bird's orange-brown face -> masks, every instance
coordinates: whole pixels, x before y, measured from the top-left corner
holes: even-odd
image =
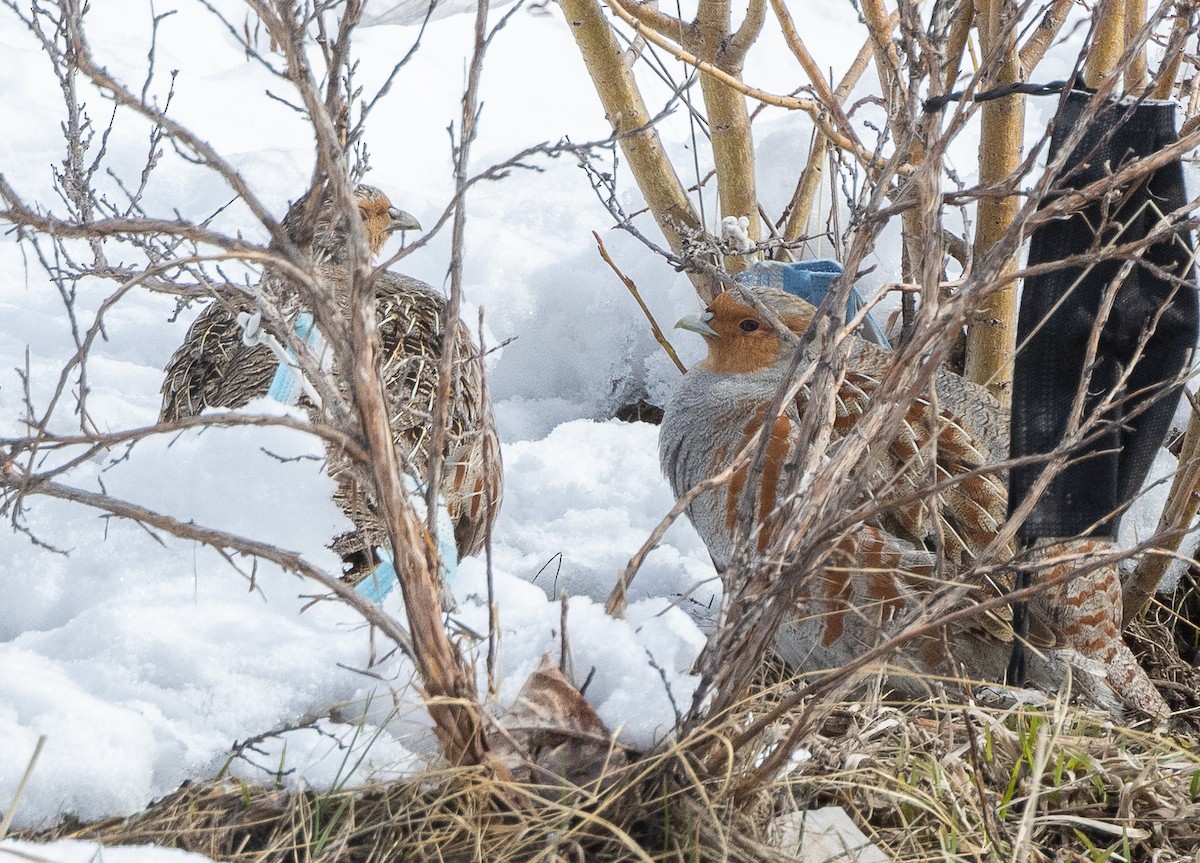
[[[419,230],[421,226],[413,216],[393,206],[385,194],[373,187],[361,185],[356,190],[356,195],[359,199],[359,208],[364,227],[364,231],[369,250],[372,256],[377,255],[390,235],[396,231]]]
[[[760,370],[774,364],[783,356],[785,343],[778,330],[753,307],[730,292],[723,292],[713,299],[703,314],[682,318],[675,326],[697,332],[704,336],[708,347],[708,354],[698,367],[711,371],[725,373],[742,373]],[[805,319],[794,313],[785,313],[779,317],[792,332],[802,333],[812,318]]]
[[[365,236],[369,250],[372,256],[377,255],[390,235],[388,228],[390,221],[388,214],[391,205],[386,196],[380,195],[370,199],[361,201],[359,205],[360,213],[363,223]]]

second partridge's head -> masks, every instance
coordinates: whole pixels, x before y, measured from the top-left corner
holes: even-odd
[[[775,326],[753,306],[734,292],[723,292],[715,297],[703,313],[682,318],[675,326],[704,335],[709,354],[697,367],[708,371],[733,374],[751,372],[766,368],[778,362],[785,355],[787,343]],[[774,289],[757,289],[754,294],[795,334],[801,334],[810,325],[815,309],[810,304],[791,295]]]
[[[376,187],[360,184],[352,192],[362,221],[369,253],[373,257],[377,255],[391,234],[397,231],[420,230],[420,224],[412,215],[393,206],[386,194]],[[347,258],[350,233],[350,222],[348,214],[326,195],[312,225],[311,246],[314,256],[320,261],[336,264],[343,263]],[[295,242],[303,246],[308,245],[303,230],[312,192],[295,202],[283,220],[283,225]]]
[[[393,206],[387,196],[380,190],[374,187],[361,184],[354,189],[364,227],[365,236],[372,256],[377,255],[390,235],[396,231],[420,230],[420,224],[412,215]]]

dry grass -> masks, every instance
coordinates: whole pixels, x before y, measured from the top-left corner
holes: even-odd
[[[1171,734],[1116,726],[1103,715],[1064,702],[993,708],[942,692],[921,703],[896,703],[876,695],[822,707],[824,717],[805,743],[813,756],[763,787],[748,787],[741,781],[785,728],[769,728],[755,746],[706,769],[695,753],[714,751],[703,743],[728,740],[797,684],[778,663],[763,668],[754,693],[722,728],[699,730],[691,739],[616,767],[584,788],[500,782],[477,769],[431,771],[407,782],[332,792],[293,793],[226,780],[187,785],[134,817],[88,824],[66,823],[24,839],[87,838],[110,844],[157,843],[243,863],[332,863],[336,861],[659,861],[789,860],[769,845],[772,818],[798,808],[840,805],[893,860],[1117,860],[1194,861],[1200,853],[1200,757],[1197,753],[1195,671],[1177,652],[1160,646],[1192,628],[1163,606],[1140,644],[1159,646],[1145,656],[1180,715]],[[1180,595],[1195,593],[1189,582]]]
[[[670,771],[661,770],[670,756],[661,756],[612,772],[601,791],[500,782],[476,769],[430,772],[406,782],[326,793],[282,791],[228,780],[189,784],[133,817],[89,824],[65,823],[51,830],[23,835],[23,839],[94,839],[109,845],[155,843],[201,853],[216,859],[260,863],[327,863],[347,859],[372,863],[396,860],[472,861],[713,859],[708,852],[722,847],[721,859],[771,860],[770,850],[750,840],[752,823],[731,809],[714,806],[702,812],[702,796],[671,789]]]
[[[842,734],[814,745],[815,769],[799,783],[812,803],[842,805],[896,859],[1106,859],[1112,853],[1131,860],[1157,850],[1159,860],[1192,860],[1200,844],[1198,783],[1200,763],[1184,740],[1113,726],[1102,718],[1058,705],[1049,710],[1021,709],[998,711],[931,701],[923,705],[887,706],[848,714]]]

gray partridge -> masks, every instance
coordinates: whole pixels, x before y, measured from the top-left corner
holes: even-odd
[[[422,281],[385,271],[374,279],[381,376],[388,400],[393,436],[403,469],[417,480],[424,480],[428,462],[430,433],[444,339],[442,320],[446,302],[443,296]],[[459,558],[478,553],[498,511],[502,492],[500,452],[491,406],[484,396],[479,350],[461,320],[452,327],[455,353],[441,494],[451,519]],[[237,408],[268,393],[281,362],[265,344],[247,344],[244,324],[253,307],[235,308],[215,301],[200,314],[166,367],[160,422],[196,415],[208,408]],[[359,571],[373,567],[374,549],[387,546],[387,535],[374,510],[371,494],[347,468],[344,454],[330,450],[327,469],[340,483],[336,499],[357,529],[336,539],[332,547]],[[348,293],[349,217],[326,202],[315,217],[310,243],[298,237],[306,198],[292,206],[282,224],[285,231],[310,252],[314,268],[343,301]],[[374,258],[393,231],[419,229],[416,219],[392,206],[385,194],[372,186],[358,185],[355,190],[369,252]],[[296,292],[274,268],[267,267],[260,288],[293,323],[302,312]]]
[[[788,662],[805,669],[837,668],[889,635],[889,625],[923,607],[950,582],[967,581],[962,607],[1001,596],[1011,585],[979,577],[975,563],[996,537],[1006,516],[1006,488],[1002,473],[979,470],[1004,459],[1007,445],[1006,414],[985,390],[949,372],[939,370],[934,381],[936,400],[915,399],[877,463],[871,466],[867,492],[875,514],[835,548],[829,565],[804,589],[793,620],[781,630],[776,644]],[[677,325],[702,334],[709,354],[685,375],[666,407],[660,434],[660,462],[677,498],[727,468],[761,429],[774,398],[785,381],[793,351],[786,338],[747,299],[729,291],[718,295],[703,314],[682,319]],[[1071,669],[1079,690],[1116,716],[1126,707],[1160,719],[1168,712],[1165,703],[1120,637],[1120,583],[1115,564],[1094,565],[1095,556],[1110,550],[1092,540],[1072,540],[1042,550],[1029,564],[1048,567],[1040,580],[1071,576],[1032,601],[1031,643],[1045,649],[1030,677],[1037,683],[1057,689]],[[892,678],[893,686],[914,694],[923,689],[922,676],[962,676],[983,681],[1002,679],[1013,632],[1004,606],[910,641],[893,660],[909,673]],[[796,456],[808,393],[804,386],[771,427],[753,500],[759,552],[767,547],[777,528],[785,476]],[[886,397],[879,387],[894,355],[875,345],[852,336],[847,372],[837,391],[831,447],[848,435],[873,400]],[[738,527],[738,507],[751,472],[747,461],[725,484],[696,496],[686,510],[720,572],[729,564]],[[752,294],[797,335],[808,329],[816,310],[810,303],[776,289],[756,288]],[[930,493],[934,476],[941,490]]]

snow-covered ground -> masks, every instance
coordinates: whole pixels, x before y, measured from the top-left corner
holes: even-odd
[[[247,779],[327,786],[411,772],[432,752],[428,719],[408,685],[412,669],[342,604],[309,601],[316,589],[267,563],[232,558],[57,499],[29,497],[15,528],[0,528],[0,813],[6,813],[41,735],[47,740],[15,813],[15,827],[133,812],[183,782],[228,770]],[[595,251],[595,230],[664,325],[697,308],[690,284],[611,223],[569,154],[475,188],[468,201],[465,319],[483,307],[491,343],[513,338],[493,363],[491,383],[505,449],[506,493],[495,535],[494,570],[500,613],[499,702],[511,701],[544,652],[559,651],[559,595],[567,592],[573,671],[605,721],[631,742],[646,744],[665,733],[695,685],[688,671],[704,640],[693,618],[712,613],[719,593],[706,552],[689,525],[676,525],[642,568],[624,622],[604,616],[602,605],[619,572],[673,503],[657,466],[656,428],[606,419],[616,407],[646,395],[660,404],[678,374],[653,339],[635,303]],[[63,481],[292,549],[332,572],[339,564],[325,544],[348,524],[333,504],[315,440],[293,430],[240,428],[184,433],[102,453],[74,468]],[[155,92],[165,97],[167,70],[178,70],[171,113],[222,150],[278,215],[306,187],[313,157],[303,122],[265,91],[283,86],[243,53],[197,2],[156,0],[160,24]],[[562,14],[553,6],[540,12],[520,9],[497,39],[487,60],[481,126],[472,161],[480,169],[541,141],[601,139],[609,130]],[[474,21],[462,14],[430,23],[419,50],[369,124],[370,181],[428,224],[452,196],[448,125],[456,122]],[[25,433],[25,377],[35,411],[44,408],[73,345],[62,301],[27,250],[0,239],[0,436]],[[152,423],[158,413],[161,370],[196,310],[171,321],[172,300],[136,291],[111,310],[89,364],[89,411],[97,428],[114,430]],[[61,98],[35,40],[8,18],[1,27],[0,173],[25,196],[50,203],[51,167],[61,160]],[[802,165],[811,130],[807,119],[769,108],[756,122],[762,199],[770,213],[782,209]],[[102,64],[137,88],[144,76],[151,6],[132,2],[93,7],[91,43]],[[168,153],[146,196],[152,213],[200,218],[228,202],[228,189]],[[806,11],[806,37],[822,64],[845,69],[862,33],[849,4],[815,4]],[[371,90],[416,38],[416,27],[388,24],[359,32],[359,81]],[[469,559],[455,576],[455,625],[465,644],[487,629],[485,566]],[[788,93],[799,77],[778,35],[766,34],[745,73],[763,89]],[[133,182],[144,160],[146,128],[123,121],[108,143],[112,166]],[[450,243],[445,232],[399,266],[436,286],[444,282]],[[691,164],[692,130],[681,109],[660,126],[676,164]],[[897,239],[884,235],[865,289],[898,278]],[[214,222],[220,229],[264,237],[243,208],[231,207]],[[76,308],[86,327],[111,285],[84,286]],[[61,432],[78,426],[68,396],[50,424]],[[954,152],[968,178],[975,145],[967,133]],[[699,339],[671,336],[686,363],[699,357]],[[624,205],[631,213],[642,205],[622,166]],[[56,861],[89,858],[88,846],[59,846]],[[109,104],[92,93],[88,108],[100,123]],[[400,597],[392,595],[384,609],[400,616]],[[252,738],[257,741],[231,759],[231,747]],[[150,863],[132,852],[112,862]],[[1035,107],[1030,125],[1046,122]]]

